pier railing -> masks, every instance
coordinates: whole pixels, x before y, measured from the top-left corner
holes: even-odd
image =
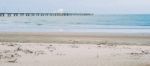
[[[5,17],[5,16],[9,17],[14,16],[91,16],[95,14],[92,13],[0,13],[0,17]]]

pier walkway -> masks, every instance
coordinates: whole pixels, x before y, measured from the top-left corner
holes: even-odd
[[[18,16],[91,16],[95,14],[92,13],[0,13],[0,17],[4,17],[7,16],[5,17]]]

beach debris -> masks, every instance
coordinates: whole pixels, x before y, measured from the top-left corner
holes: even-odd
[[[20,55],[16,52],[13,50],[2,50],[4,51],[0,53],[0,62],[7,62],[12,63],[16,63],[18,57],[21,57],[21,55]]]
[[[75,44],[73,44],[72,43],[71,48],[79,48],[79,46]]]
[[[7,62],[12,63],[16,63],[17,61],[17,57],[16,59],[10,60]]]
[[[32,54],[34,52],[32,50],[26,49],[22,49],[21,46],[19,47],[14,51],[20,51],[25,53],[26,54]]]
[[[133,55],[141,55],[143,53],[139,53],[133,52],[129,54]]]
[[[9,44],[11,45],[7,45],[10,46],[15,46],[13,44]]]
[[[98,46],[96,47],[100,47],[102,46]]]
[[[41,51],[35,51],[34,54],[38,56],[38,55],[42,55],[45,54],[44,51],[40,50]]]
[[[101,44],[97,44],[97,47],[101,47]]]
[[[10,43],[4,42],[5,43],[1,43],[0,45],[10,46],[14,47],[12,46],[17,46],[19,44],[14,43]]]
[[[10,43],[8,44],[6,45],[8,46],[17,46],[19,44]]]
[[[52,45],[47,46],[49,47],[45,47],[51,52],[52,52],[57,49]]]
[[[17,51],[21,51],[24,50],[20,48],[22,47],[19,47],[15,50]]]
[[[57,56],[65,56],[67,54],[63,53],[56,53]]]
[[[51,46],[48,46],[47,49],[51,49],[56,50],[56,48]]]
[[[145,50],[141,50],[140,52],[135,52],[129,53],[132,55],[145,55],[150,54],[150,52]]]
[[[50,46],[54,46],[50,44],[49,46],[52,47]]]
[[[27,54],[32,54],[34,52],[32,51],[27,49],[22,51]]]
[[[145,50],[140,51],[144,54],[150,54],[150,52],[147,50],[143,51]]]

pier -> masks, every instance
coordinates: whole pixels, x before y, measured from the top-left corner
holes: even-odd
[[[91,16],[95,14],[92,13],[0,13],[0,17],[8,17],[21,16]]]

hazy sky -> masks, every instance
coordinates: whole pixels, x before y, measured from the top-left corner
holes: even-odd
[[[0,12],[15,12],[13,11],[20,12],[26,12],[24,11],[33,12],[35,11],[40,12],[47,12],[52,11],[50,12],[55,12],[59,10],[64,10],[64,12],[90,12],[102,14],[107,14],[109,13],[114,14],[118,13],[116,14],[133,13],[149,13],[150,15],[150,0],[0,0]]]

